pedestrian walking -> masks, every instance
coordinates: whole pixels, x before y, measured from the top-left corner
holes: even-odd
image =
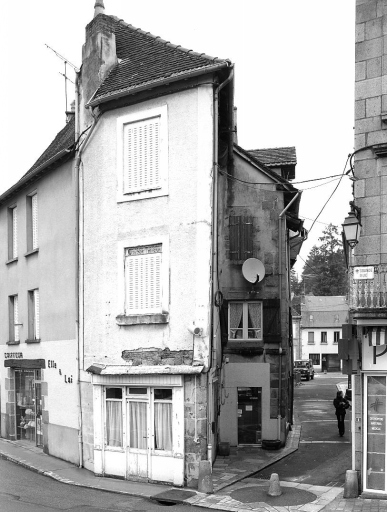
[[[347,399],[343,395],[343,391],[338,391],[336,397],[333,401],[333,405],[335,406],[338,423],[339,435],[343,436],[345,432],[345,426],[344,422],[346,413],[346,411],[349,407],[349,403]]]

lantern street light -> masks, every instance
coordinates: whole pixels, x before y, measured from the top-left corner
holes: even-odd
[[[344,233],[345,239],[348,244],[352,249],[356,246],[359,241],[361,228],[361,209],[355,205],[353,201],[350,202],[351,207],[351,211],[349,212],[342,225]]]

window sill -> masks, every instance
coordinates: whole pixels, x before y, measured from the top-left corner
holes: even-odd
[[[264,344],[263,340],[256,340],[252,341],[242,340],[238,341],[234,340],[228,340],[226,347],[227,349],[234,350],[263,350],[264,346]]]
[[[129,315],[130,316],[122,315],[118,315],[116,318],[116,322],[118,325],[125,326],[143,324],[167,324],[169,321],[169,313],[157,313],[153,314],[149,314]]]
[[[7,261],[6,260],[6,265],[8,265],[18,261],[18,257],[10,259]]]
[[[9,345],[19,345],[20,343],[20,341],[7,341],[6,344]]]
[[[38,248],[31,250],[24,254],[25,257],[27,257],[31,255],[39,252],[39,248]]]
[[[26,338],[25,343],[29,344],[38,343],[42,342],[41,341],[40,337],[39,339],[27,339]]]

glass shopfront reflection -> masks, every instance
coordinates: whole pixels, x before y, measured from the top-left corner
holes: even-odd
[[[41,384],[41,369],[30,369],[26,370],[20,369],[15,369],[15,387],[16,409],[16,440],[24,440],[38,446],[42,446],[43,442],[42,421],[42,407]]]
[[[386,459],[386,376],[366,376],[367,388],[366,396],[367,398],[366,408],[367,414],[367,430],[366,441],[367,445],[366,454],[366,489],[373,490],[386,491],[385,463]]]

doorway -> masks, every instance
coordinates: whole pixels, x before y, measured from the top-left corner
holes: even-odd
[[[39,447],[43,447],[42,416],[41,374],[41,369],[15,369],[16,423],[16,439],[25,441]]]
[[[257,445],[261,444],[262,426],[261,414],[262,400],[262,387],[242,387],[237,389],[238,395],[238,445]]]

